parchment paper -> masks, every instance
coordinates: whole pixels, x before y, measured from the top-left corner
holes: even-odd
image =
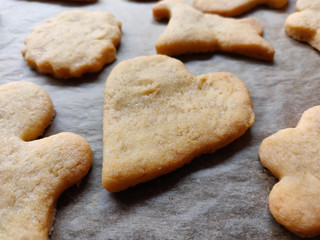
[[[274,62],[269,63],[231,54],[216,53],[191,55],[178,57],[194,75],[205,73],[225,71],[234,73],[244,81],[250,91],[256,116],[256,122],[246,134],[228,146],[214,153],[201,156],[179,170],[117,194],[109,194],[101,185],[103,95],[105,82],[112,68],[119,62],[138,56],[155,54],[155,42],[168,24],[155,21],[152,16],[152,7],[155,2],[140,2],[125,0],[100,0],[96,3],[90,4],[71,3],[61,1],[0,0],[0,84],[21,80],[27,80],[38,84],[48,91],[53,101],[57,114],[51,126],[47,129],[45,136],[67,131],[79,134],[88,139],[94,154],[93,165],[91,171],[78,187],[72,187],[61,196],[57,205],[57,212],[51,236],[52,240],[65,239],[226,239],[299,239],[276,222],[269,212],[268,203],[269,191],[278,180],[261,166],[258,156],[258,148],[264,138],[283,128],[295,127],[303,111],[319,103],[320,76],[319,65],[319,52],[308,45],[295,41],[285,34],[284,23],[287,16],[295,11],[295,1],[290,0],[288,6],[280,10],[274,10],[263,7],[259,7],[240,17],[255,17],[264,27],[264,36],[274,47],[276,51]],[[21,54],[24,39],[34,27],[57,15],[64,10],[81,9],[89,11],[109,11],[123,24],[121,44],[118,49],[117,60],[98,73],[86,75],[79,79],[61,80],[36,72],[27,66]]]

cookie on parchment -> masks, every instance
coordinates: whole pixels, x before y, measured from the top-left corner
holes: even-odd
[[[289,230],[298,235],[304,237],[312,237],[320,234],[320,138],[320,106],[316,106],[304,112],[296,128],[291,128],[283,129],[263,140],[259,150],[259,154],[262,165],[269,169],[280,181],[272,189],[269,198],[269,205],[271,213],[277,221]]]
[[[221,51],[226,52],[239,54],[250,57],[269,61],[273,60],[274,52],[274,48],[265,40],[261,37],[263,30],[262,26],[253,18],[239,19],[226,18],[213,14],[206,14],[194,8],[184,0],[164,0],[157,3],[153,8],[153,15],[158,20],[170,18],[168,25],[164,32],[156,42],[156,47],[157,53],[172,56],[188,53]]]
[[[209,13],[213,13],[229,17],[236,16],[244,13],[257,6],[258,5],[266,5],[271,8],[276,8],[276,9],[284,7],[287,4],[288,0],[226,0],[193,0],[193,6],[197,9],[203,12]]]
[[[243,82],[231,73],[212,73],[195,76],[188,71],[181,61],[162,55],[154,55],[134,58],[120,63],[113,69],[106,82],[103,127],[103,158],[102,181],[104,187],[111,192],[116,192],[157,177],[170,172],[188,163],[194,158],[204,153],[213,152],[225,146],[242,135],[254,123],[254,115],[251,100],[247,89]]]
[[[319,25],[320,19],[320,1],[314,0],[298,0],[296,4],[296,8],[297,12],[290,15],[286,20],[285,25],[286,33],[291,37],[299,41],[306,42],[310,44],[313,47],[320,51],[320,23]]]
[[[116,56],[116,48],[120,41],[121,37],[121,23],[111,14],[107,12],[88,12],[77,10],[63,12],[56,17],[33,29],[32,33],[25,39],[25,46],[22,53],[28,65],[38,70],[39,72],[52,74],[58,78],[65,78],[79,77],[86,73],[97,72],[101,70],[104,65],[115,60]]]
[[[54,219],[56,202],[61,193],[69,187],[79,182],[87,173],[92,163],[92,155],[90,147],[86,140],[78,135],[71,133],[62,133],[52,136],[35,140],[51,122],[55,114],[51,100],[46,92],[38,85],[24,81],[11,83],[0,86],[0,130],[1,134],[0,145],[0,239],[40,239],[48,239]]]

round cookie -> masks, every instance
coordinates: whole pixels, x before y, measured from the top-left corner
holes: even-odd
[[[42,73],[49,73],[58,78],[65,78],[79,77],[88,72],[97,72],[101,70],[104,65],[115,60],[116,56],[116,48],[120,41],[121,37],[121,24],[112,14],[105,12],[88,12],[77,10],[75,11],[67,11],[60,14],[56,17],[33,29],[32,33],[25,39],[25,46],[22,53],[28,65],[36,69]]]

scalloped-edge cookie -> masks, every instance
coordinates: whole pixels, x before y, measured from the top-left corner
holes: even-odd
[[[254,123],[254,113],[249,93],[244,83],[231,73],[212,73],[195,76],[188,71],[181,61],[162,55],[139,57],[119,63],[111,72],[106,82],[105,91],[103,130],[103,158],[102,181],[104,187],[111,192],[116,192],[157,177],[170,172],[188,163],[194,158],[204,153],[213,152],[225,146],[245,133],[248,128]]]
[[[288,0],[226,0],[193,0],[193,6],[197,9],[203,12],[209,13],[213,13],[218,14],[222,16],[231,17],[240,15],[259,5],[266,5],[271,8],[276,8],[276,9],[284,7],[287,4]]]
[[[226,18],[213,14],[206,14],[194,8],[184,0],[165,0],[157,3],[153,8],[153,15],[158,20],[170,18],[168,25],[164,32],[156,42],[156,50],[158,54],[164,54],[169,56],[173,56],[187,53],[208,52],[220,51],[239,54],[250,57],[269,61],[273,60],[274,52],[274,48],[265,40],[261,37],[263,30],[262,26],[253,18],[239,19]]]
[[[28,65],[38,70],[39,72],[52,74],[56,77],[66,79],[66,78],[79,77],[86,73],[99,72],[104,65],[115,60],[116,56],[116,48],[120,42],[121,36],[121,24],[111,13],[105,12],[87,12],[80,10],[64,11],[56,17],[33,29],[31,34],[25,38],[25,46],[22,53]]]
[[[283,129],[263,140],[259,150],[259,154],[262,165],[270,170],[280,181],[272,189],[269,198],[269,204],[270,210],[275,219],[286,228],[296,234],[303,237],[312,237],[320,234],[320,138],[320,106],[315,106],[304,112],[296,128],[291,128]]]
[[[51,100],[46,91],[36,84],[22,81],[7,84],[0,86],[0,130],[1,134],[0,147],[0,239],[35,239],[40,240],[48,238],[54,219],[56,202],[61,193],[69,187],[80,182],[90,169],[92,158],[91,148],[85,139],[75,134],[66,132],[35,140],[51,122],[55,114]]]

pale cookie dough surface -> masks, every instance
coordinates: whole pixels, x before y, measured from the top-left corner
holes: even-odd
[[[320,33],[319,35],[320,29],[320,1],[310,0],[298,0],[296,4],[296,11],[298,12],[292,14],[286,19],[285,26],[286,31],[289,36],[299,41],[306,42],[316,49],[320,51]]]
[[[85,73],[96,72],[100,71],[104,65],[113,61],[116,59],[116,50],[121,38],[121,24],[111,13],[105,12],[87,12],[80,10],[74,10],[72,11],[65,11],[61,13],[56,17],[33,29],[31,34],[26,37],[25,42],[25,46],[22,53],[28,65],[36,69],[42,73],[48,73],[52,74],[58,78],[65,78],[80,77]]]
[[[259,154],[262,164],[272,172],[279,180],[270,193],[269,200],[270,211],[278,222],[297,235],[305,237],[312,237],[320,234],[320,140],[320,106],[316,106],[304,112],[296,128],[290,128],[282,130],[263,140],[259,150]]]
[[[193,6],[197,9],[203,12],[210,13],[212,13],[230,17],[235,16],[242,14],[259,5],[266,5],[271,8],[281,8],[287,4],[288,0],[227,0],[229,1],[223,0],[193,0]]]
[[[44,129],[49,125],[55,114],[52,103],[48,95],[40,86],[27,82],[15,82],[0,86],[0,130],[1,134],[0,149],[0,239],[20,240],[48,239],[54,219],[56,202],[61,193],[69,187],[79,182],[87,173],[91,165],[92,156],[90,147],[86,140],[78,135],[70,133],[62,133],[42,139],[33,140],[43,133]]]
[[[157,41],[156,46],[157,53],[171,56],[189,53],[222,51],[224,52],[235,53],[254,58],[272,61],[274,54],[274,48],[265,40],[261,37],[263,30],[262,26],[253,18],[241,19],[242,20],[221,17],[217,15],[205,14],[195,9],[184,0],[164,0],[156,4],[153,8],[153,15],[158,20],[170,18],[168,25],[164,32]]]
[[[249,94],[244,84],[235,76],[230,73],[213,73],[201,75],[196,77],[189,72],[180,61],[161,55],[156,55],[147,57],[140,57],[123,62],[114,68],[107,80],[105,91],[104,120],[104,147],[102,177],[102,183],[107,190],[112,192],[123,190],[129,187],[149,180],[174,170],[189,162],[195,157],[203,153],[213,152],[231,142],[242,135],[254,123],[254,115]]]
[[[225,147],[211,154],[203,154],[184,166],[168,174],[118,193],[110,193],[104,189],[101,183],[103,140],[102,130],[104,89],[106,80],[115,65],[123,61],[143,55],[154,55],[156,41],[168,24],[153,19],[152,8],[156,1],[115,0],[100,0],[93,4],[67,3],[60,1],[24,1],[0,0],[0,78],[2,83],[24,80],[36,83],[45,89],[51,97],[57,113],[52,123],[44,132],[44,136],[50,136],[67,130],[82,136],[89,142],[93,152],[93,166],[79,186],[74,186],[65,191],[59,198],[52,232],[50,240],[128,240],[132,239],[145,240],[184,240],[188,239],[201,240],[248,240],[302,240],[276,221],[270,213],[268,205],[268,196],[277,179],[261,165],[258,156],[258,149],[263,139],[280,129],[291,127],[295,127],[303,111],[319,103],[320,76],[318,51],[287,36],[283,24],[290,13],[295,12],[296,0],[290,0],[287,6],[278,11],[263,7],[258,7],[244,16],[257,19],[263,26],[265,39],[272,44],[276,51],[273,62],[269,63],[233,54],[217,53],[192,54],[178,57],[192,74],[197,75],[214,72],[231,72],[244,82],[250,92],[256,118],[255,122],[244,135]],[[123,24],[121,42],[117,52],[117,59],[97,73],[84,75],[83,77],[66,81],[57,79],[49,74],[41,74],[27,66],[20,52],[25,38],[33,28],[56,16],[61,12],[72,9],[110,12]]]

